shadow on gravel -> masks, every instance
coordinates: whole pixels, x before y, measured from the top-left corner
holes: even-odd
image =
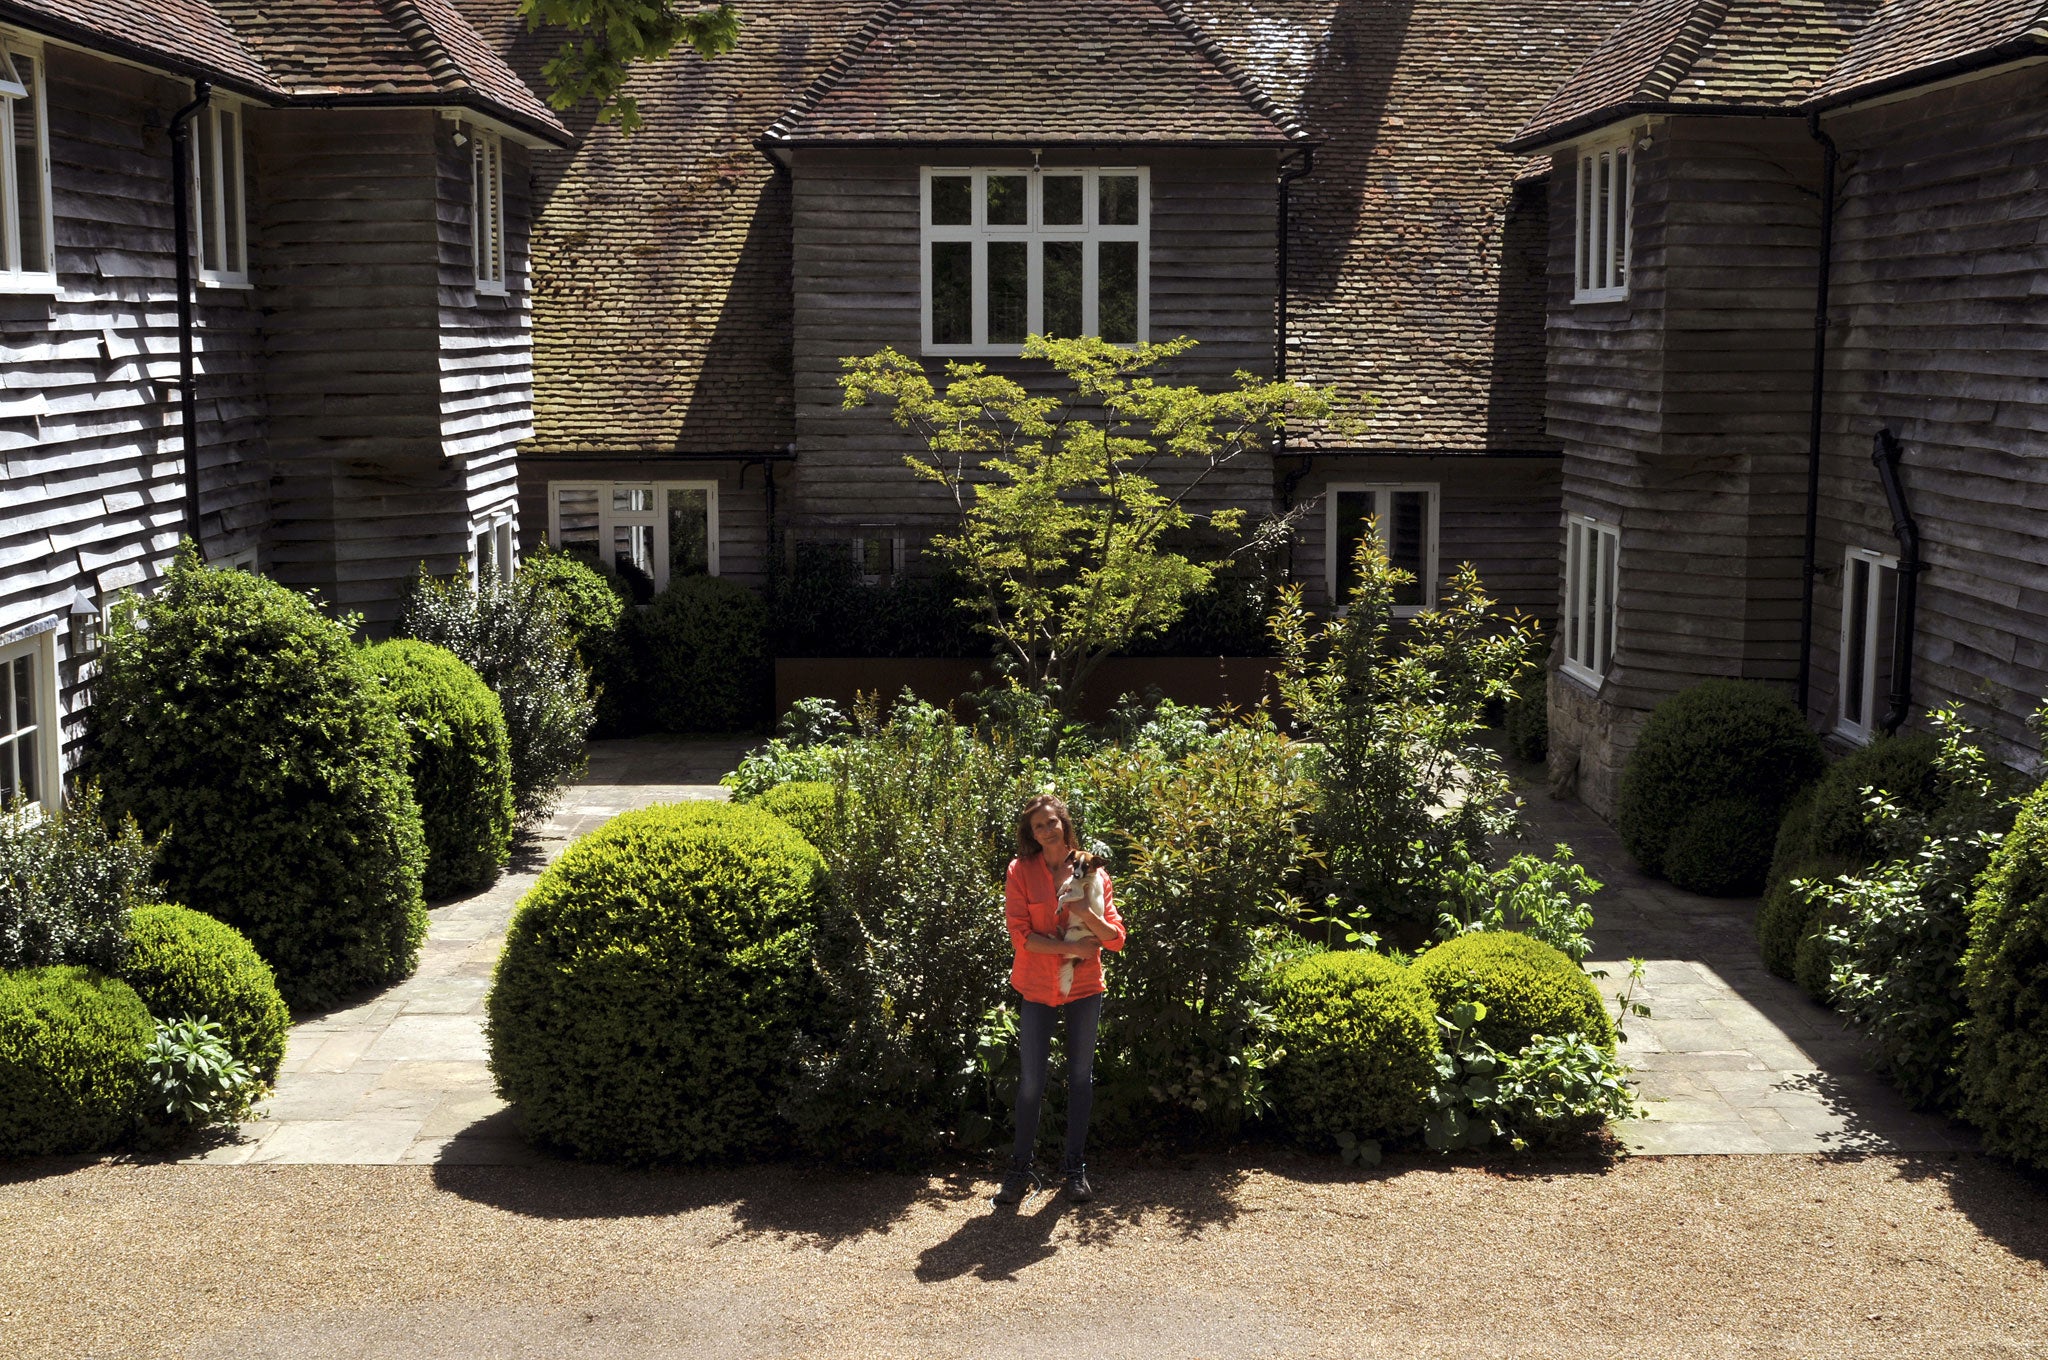
[[[2048,1175],[2028,1172],[1987,1154],[1967,1152],[1895,1158],[1899,1178],[1910,1183],[1936,1185],[1977,1230],[2017,1257],[2048,1266]]]
[[[27,1158],[22,1160],[0,1161],[0,1191],[16,1186],[73,1174],[98,1164],[101,1159],[91,1156],[65,1155]]]

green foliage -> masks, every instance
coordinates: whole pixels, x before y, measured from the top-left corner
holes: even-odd
[[[408,774],[420,812],[428,851],[422,891],[429,899],[489,888],[509,858],[514,817],[510,743],[499,699],[473,670],[446,649],[424,643],[398,639],[364,649],[363,658],[390,696],[410,739]]]
[[[751,801],[752,805],[783,820],[815,846],[829,845],[838,821],[836,792],[833,784],[823,781],[797,781],[776,785]]]
[[[2026,797],[2010,835],[2000,845],[1968,909],[1967,950],[1961,962],[1968,1016],[1961,1057],[1962,1113],[1983,1132],[1985,1146],[2032,1167],[2048,1167],[2048,785]]]
[[[766,605],[757,594],[736,582],[706,575],[679,576],[646,609],[634,615],[632,626],[645,707],[659,729],[672,732],[725,732],[756,728],[768,717],[773,688]]]
[[[219,1026],[206,1018],[182,1017],[156,1023],[153,1037],[142,1055],[138,1114],[146,1121],[192,1129],[233,1123],[245,1116],[261,1085],[224,1039]]]
[[[165,1019],[182,1016],[205,1016],[217,1022],[223,1041],[259,1084],[274,1084],[284,1054],[290,1017],[271,970],[244,934],[211,917],[172,903],[139,906],[129,918],[128,934],[133,946],[121,975],[156,1018]]]
[[[897,424],[922,438],[926,450],[905,459],[915,475],[942,488],[954,506],[957,528],[930,544],[964,582],[966,597],[1018,683],[1058,703],[1074,693],[1103,657],[1175,624],[1190,597],[1210,586],[1215,570],[1168,545],[1197,526],[1185,505],[1189,492],[1221,468],[1257,453],[1288,420],[1327,417],[1334,398],[1326,391],[1239,374],[1237,388],[1216,395],[1160,381],[1154,372],[1193,347],[1188,339],[1126,347],[1091,338],[1056,340],[1033,336],[1022,347],[1025,360],[1045,360],[1072,396],[1033,395],[1023,383],[975,363],[947,362],[943,394],[918,362],[891,349],[844,361],[845,406],[885,405]],[[1228,536],[1243,527],[1241,511],[1217,511],[1207,520],[1208,531]]]
[[[1625,1081],[1627,1071],[1610,1050],[1575,1033],[1540,1037],[1516,1055],[1501,1054],[1479,1037],[1478,1028],[1488,1013],[1481,1002],[1460,1002],[1448,1016],[1438,1018],[1443,1047],[1429,1094],[1431,1110],[1424,1129],[1426,1144],[1441,1151],[1483,1147],[1500,1140],[1519,1151],[1597,1129],[1608,1120],[1636,1117],[1641,1110]]]
[[[841,752],[837,746],[820,743],[798,743],[779,737],[748,753],[734,770],[721,777],[721,783],[730,790],[733,801],[750,802],[782,784],[801,782],[829,782],[833,780]]]
[[[565,789],[584,769],[583,747],[596,715],[563,615],[546,577],[521,572],[511,584],[487,575],[473,587],[461,580],[437,581],[423,574],[415,580],[399,628],[400,635],[447,649],[475,671],[499,699],[510,743],[515,810],[523,821],[543,819]]]
[[[1783,875],[1774,878],[1758,906],[1756,929],[1763,961],[1770,972],[1784,979],[1796,980],[1799,945],[1813,928],[1816,909],[1821,899],[1814,892],[1850,872],[1852,867],[1840,861],[1794,860],[1787,864]]]
[[[1433,1015],[1449,1015],[1460,1002],[1477,1002],[1486,1010],[1476,1035],[1500,1053],[1518,1053],[1538,1038],[1574,1033],[1611,1052],[1616,1038],[1597,988],[1585,972],[1564,953],[1528,936],[1508,931],[1490,931],[1462,935],[1437,945],[1417,957],[1412,971],[1434,999]]]
[[[1622,777],[1616,822],[1625,847],[1646,871],[1669,878],[1677,886],[1704,891],[1754,892],[1762,889],[1772,832],[1797,794],[1820,774],[1823,760],[1819,741],[1790,702],[1762,684],[1715,679],[1707,680],[1661,703],[1644,727]],[[1731,801],[1756,809],[1753,820],[1729,807]],[[1685,877],[1711,871],[1708,880]]]
[[[1841,912],[1833,906],[1824,891],[1810,910],[1806,927],[1795,946],[1792,980],[1816,1002],[1827,1006],[1834,1001],[1833,980],[1836,964],[1833,934],[1841,924]]]
[[[88,768],[103,788],[109,813],[134,816],[145,836],[160,837],[159,868],[166,892],[242,929],[276,972],[280,989],[294,1006],[315,1007],[412,972],[426,927],[419,882],[426,849],[406,770],[407,742],[398,718],[341,624],[321,616],[308,599],[256,574],[207,568],[183,548],[159,592],[115,607],[88,718]]]
[[[796,543],[791,563],[771,576],[769,589],[776,657],[966,657],[987,655],[987,644],[976,628],[974,615],[961,605],[961,583],[950,570],[904,572],[885,582],[863,582],[861,568],[842,541]]]
[[[137,1104],[140,1061],[154,1029],[144,1004],[126,984],[75,965],[0,971],[0,1157],[97,1151],[111,1144],[129,1130]]]
[[[1271,982],[1274,1035],[1282,1051],[1274,1076],[1277,1109],[1299,1136],[1329,1145],[1349,1134],[1353,1147],[1366,1140],[1407,1136],[1422,1127],[1427,1094],[1441,1050],[1430,996],[1408,969],[1370,951],[1337,951],[1311,955],[1278,969]]]
[[[726,2],[696,4],[681,0],[520,0],[518,11],[532,31],[546,25],[569,29],[570,37],[541,70],[550,87],[549,104],[566,111],[588,97],[598,102],[597,122],[618,124],[622,133],[630,135],[643,125],[636,98],[622,92],[634,65],[662,60],[678,46],[687,45],[705,60],[729,52],[738,41],[741,20],[737,12]]]
[[[21,805],[0,810],[0,967],[33,967],[72,963],[117,973],[126,959],[128,913],[151,893],[150,877],[155,854],[132,817],[123,818],[118,833],[110,832],[101,816],[102,794],[90,783],[74,788],[68,805],[50,814]]]
[[[1538,678],[1518,686],[1514,696],[1504,706],[1503,725],[1509,749],[1521,760],[1540,763],[1548,757],[1547,697],[1543,674],[1539,671]]]
[[[1341,912],[1361,911],[1380,923],[1415,927],[1433,918],[1442,875],[1457,846],[1473,857],[1484,856],[1486,838],[1512,828],[1514,800],[1497,755],[1481,741],[1485,704],[1510,693],[1531,649],[1530,624],[1498,616],[1470,564],[1462,565],[1446,585],[1439,606],[1419,613],[1397,633],[1392,619],[1396,589],[1413,578],[1390,563],[1376,532],[1365,532],[1356,553],[1357,578],[1347,611],[1312,627],[1297,585],[1285,589],[1272,625],[1282,660],[1279,691],[1299,734],[1311,742],[1317,796],[1308,831],[1324,869],[1308,883],[1313,897],[1335,896]]]
[[[492,1071],[501,1096],[520,1107],[530,1135],[543,1144],[593,1160],[694,1162],[759,1154],[771,1144],[799,1024],[816,1006],[809,958],[826,888],[826,867],[815,850],[780,820],[754,809],[708,802],[657,806],[621,815],[574,844],[541,878],[514,914],[486,1007]]]
[[[639,691],[627,634],[626,609],[633,601],[632,592],[609,563],[574,552],[554,550],[544,541],[518,564],[518,577],[530,579],[556,607],[587,680],[587,688],[595,710],[595,729],[601,734],[628,734],[639,729],[631,707]]]
[[[1556,948],[1577,964],[1582,964],[1591,952],[1592,907],[1584,900],[1602,887],[1573,858],[1569,845],[1558,843],[1550,860],[1527,854],[1514,856],[1503,868],[1494,871],[1474,862],[1462,845],[1454,848],[1446,868],[1438,927],[1440,939],[1486,930],[1516,930]]]

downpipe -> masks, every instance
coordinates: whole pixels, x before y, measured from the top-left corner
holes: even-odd
[[[209,105],[213,89],[211,82],[202,79],[194,82],[194,99],[174,114],[170,123],[174,225],[175,283],[177,294],[179,382],[184,461],[185,532],[204,562],[206,556],[201,535],[200,476],[194,372],[194,307],[192,265],[191,212],[190,120]]]

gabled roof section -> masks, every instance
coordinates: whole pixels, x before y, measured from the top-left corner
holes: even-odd
[[[178,73],[211,79],[239,93],[279,104],[311,100],[472,108],[555,143],[566,143],[569,134],[552,112],[447,0],[0,0],[0,23],[13,19],[48,35]]]
[[[885,0],[850,45],[763,137],[764,146],[841,143],[1049,145],[1091,143],[1286,145],[1303,137],[1300,129],[1173,0]]]
[[[1824,103],[1842,102],[1899,83],[1941,77],[1948,68],[1986,64],[2048,51],[2048,4],[2041,0],[1883,0],[1839,64],[1815,90],[1815,98]]]

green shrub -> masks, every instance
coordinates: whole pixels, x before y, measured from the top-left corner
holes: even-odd
[[[1783,979],[1796,980],[1798,948],[1812,926],[1821,900],[1810,888],[1794,888],[1794,883],[1806,883],[1823,888],[1852,868],[1843,862],[1804,860],[1785,865],[1784,877],[1776,877],[1760,901],[1755,922],[1761,955],[1768,970]]]
[[[1698,806],[1675,827],[1664,852],[1663,869],[1666,878],[1675,885],[1710,896],[1739,896],[1754,892],[1762,882],[1767,863],[1764,849],[1772,844],[1782,810],[1739,797],[1713,799]]]
[[[1969,1009],[1961,1055],[1962,1113],[1982,1132],[1986,1146],[2031,1167],[2048,1167],[2048,786],[2027,797],[2013,829],[1998,850],[1969,908],[1968,948],[1962,959],[1963,985]]]
[[[594,1160],[691,1162],[761,1153],[775,1132],[774,1112],[786,1091],[798,1025],[814,1006],[810,953],[826,885],[826,866],[812,847],[779,819],[750,808],[707,802],[659,806],[624,814],[578,841],[544,874],[515,911],[486,1006],[492,1070],[501,1096],[520,1107],[530,1135],[545,1145]]]
[[[1770,856],[1770,828],[1777,825],[1797,794],[1820,774],[1823,760],[1820,743],[1791,702],[1761,684],[1709,679],[1665,701],[1651,714],[1624,769],[1617,809],[1616,826],[1628,851],[1645,870],[1688,888],[1696,885],[1673,874],[1672,849],[1684,852],[1677,865],[1680,875],[1713,866],[1714,882],[1703,886],[1743,892],[1760,891]],[[1757,824],[1764,828],[1751,844],[1734,843],[1731,832],[1740,824],[1724,804],[1731,799],[1758,809]],[[1734,864],[1713,864],[1711,851],[1724,846]],[[1697,815],[1707,823],[1695,829],[1687,826]]]
[[[584,769],[584,744],[594,722],[594,709],[563,612],[542,576],[521,573],[510,584],[488,574],[474,587],[460,580],[436,581],[424,575],[416,579],[401,619],[399,635],[446,648],[472,668],[499,698],[510,744],[514,802],[519,817],[530,822],[545,817],[565,787]]]
[[[595,732],[604,735],[629,735],[640,729],[634,713],[638,682],[626,636],[626,609],[634,602],[631,590],[608,563],[573,552],[553,550],[544,542],[520,562],[518,574],[535,582],[556,605],[578,659],[588,679],[588,689],[595,708]]]
[[[509,737],[498,698],[472,669],[443,647],[398,638],[364,650],[364,659],[389,693],[411,740],[408,773],[420,811],[428,852],[422,887],[425,897],[436,899],[490,887],[509,858],[514,816]]]
[[[127,951],[126,920],[133,906],[148,899],[155,850],[145,842],[133,817],[123,819],[118,835],[110,832],[102,819],[102,794],[94,784],[74,788],[68,805],[40,816],[12,815],[20,809],[0,809],[0,968],[78,964],[118,973]]]
[[[271,970],[242,933],[211,917],[172,903],[140,907],[129,917],[128,932],[132,947],[122,975],[158,1021],[190,1016],[217,1021],[227,1046],[261,1084],[274,1084],[284,1054],[290,1017]]]
[[[670,732],[726,732],[756,727],[767,718],[773,689],[768,646],[768,613],[762,599],[746,587],[721,578],[699,575],[675,579],[636,620],[644,639],[646,702],[657,727]]]
[[[1432,999],[1410,970],[1370,951],[1336,951],[1312,955],[1281,967],[1271,980],[1274,1037],[1284,1051],[1274,1074],[1276,1107],[1296,1134],[1327,1146],[1346,1136],[1357,1141],[1413,1135],[1423,1125],[1426,1098],[1441,1051]]]
[[[1816,1002],[1827,1005],[1833,1002],[1833,976],[1835,965],[1835,946],[1829,934],[1842,923],[1842,914],[1824,894],[1815,904],[1794,950],[1793,981]]]
[[[412,972],[426,927],[419,881],[426,852],[418,812],[406,775],[407,743],[400,721],[342,625],[320,615],[306,598],[257,574],[204,568],[188,548],[180,553],[162,590],[114,610],[88,720],[88,767],[104,789],[109,811],[134,816],[146,836],[163,837],[158,863],[166,895],[204,908],[243,931],[276,972],[279,988],[294,1007],[315,1007]]]
[[[1504,731],[1509,748],[1519,759],[1532,762],[1545,761],[1548,751],[1547,698],[1544,673],[1538,671],[1534,679],[1526,678],[1520,683],[1516,695],[1506,703],[1503,716]]]
[[[1574,1033],[1610,1051],[1616,1039],[1597,988],[1581,967],[1560,951],[1531,937],[1508,931],[1487,931],[1463,935],[1434,946],[1416,958],[1413,973],[1434,999],[1435,1014],[1448,1015],[1459,1002],[1472,1001],[1487,1009],[1475,1032],[1478,1038],[1503,1054],[1518,1054],[1539,1038]]]
[[[931,570],[929,560],[915,573],[905,572],[884,583],[863,583],[860,567],[841,542],[796,544],[791,565],[776,572],[769,581],[768,596],[773,608],[773,655],[796,657],[975,657],[988,655],[988,640],[976,629],[976,615],[961,602],[965,588],[955,573],[943,569]]]
[[[796,781],[775,786],[752,801],[751,805],[782,819],[814,845],[822,847],[828,843],[837,821],[836,794],[833,784],[821,781]]]
[[[182,1017],[156,1021],[154,1036],[142,1055],[138,1114],[143,1118],[145,1137],[157,1135],[175,1139],[190,1130],[234,1123],[244,1118],[262,1086],[244,1062],[232,1052],[217,1023],[203,1018]]]
[[[136,1111],[141,1059],[155,1032],[148,1011],[126,984],[75,965],[0,971],[0,1157],[98,1151],[128,1133]]]

